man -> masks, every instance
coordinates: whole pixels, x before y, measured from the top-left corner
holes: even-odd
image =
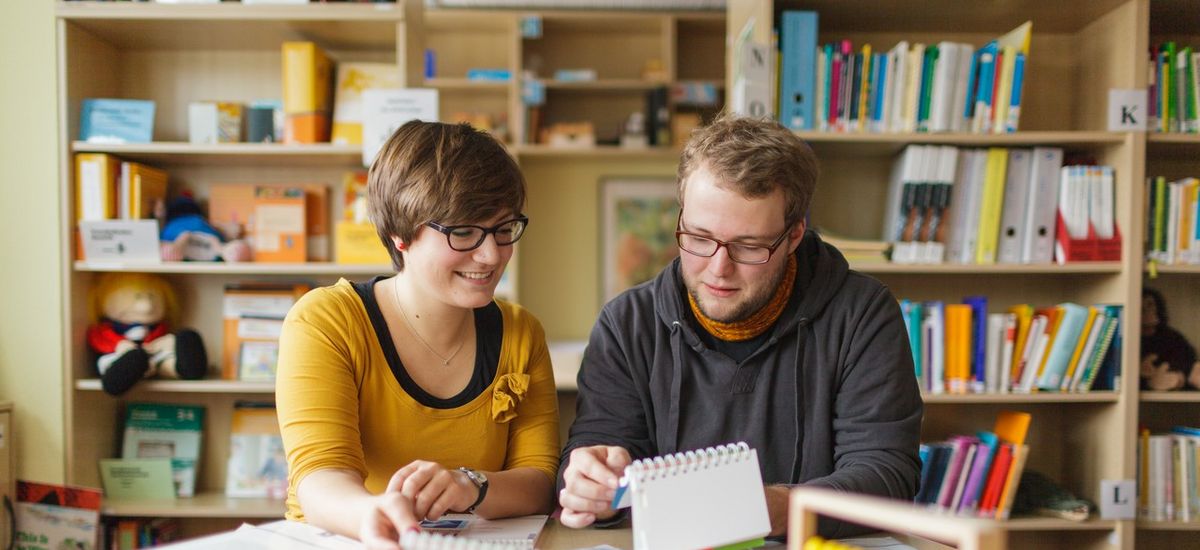
[[[842,254],[806,229],[806,216],[819,172],[815,155],[800,138],[773,121],[726,117],[696,132],[682,153],[678,176],[681,211],[676,232],[681,256],[651,281],[623,293],[604,307],[591,335],[578,378],[577,416],[562,458],[559,500],[563,524],[574,527],[617,520],[609,507],[619,477],[630,460],[739,441],[758,449],[773,537],[785,534],[789,486],[800,484],[906,499],[913,498],[919,483],[918,447],[922,406],[902,316],[892,294],[878,281],[850,270]],[[824,536],[842,536],[856,532],[848,525],[823,519],[819,528]]]

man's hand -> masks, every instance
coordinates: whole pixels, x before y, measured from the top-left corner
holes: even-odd
[[[563,509],[560,518],[561,524],[574,528],[586,527],[598,520],[608,519],[617,513],[610,508],[622,471],[632,460],[627,450],[618,446],[591,446],[574,449],[571,453],[569,464],[563,475],[565,488],[559,493],[559,502]]]
[[[384,494],[396,492],[411,500],[414,517],[436,520],[449,511],[463,511],[470,507],[479,496],[479,489],[462,472],[449,470],[434,462],[417,460],[399,469],[391,478]]]
[[[367,550],[400,550],[399,542],[401,535],[407,531],[418,530],[418,520],[413,511],[412,500],[396,491],[387,491],[373,498],[373,504],[361,521],[358,537]]]
[[[766,498],[768,515],[770,522],[771,530],[769,536],[781,536],[787,534],[788,520],[788,510],[791,487],[782,485],[773,485],[769,486],[764,486],[764,490]]]

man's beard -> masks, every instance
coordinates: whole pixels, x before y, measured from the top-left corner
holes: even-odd
[[[685,288],[704,316],[711,320],[723,323],[735,323],[746,319],[758,312],[770,302],[786,274],[787,262],[782,262],[776,272],[770,275],[770,283],[757,288],[754,294],[741,303],[736,305],[730,313],[719,317],[712,315],[698,291],[699,284],[685,280]]]

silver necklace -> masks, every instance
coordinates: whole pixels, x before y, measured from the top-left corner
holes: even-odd
[[[400,302],[398,290],[398,283],[393,282],[393,295],[396,306],[409,329],[412,333],[425,348],[441,360],[443,367],[448,366],[449,362],[455,357],[462,348],[465,343],[465,339],[461,339],[457,348],[448,356],[444,357],[439,353],[423,339],[409,319]]]

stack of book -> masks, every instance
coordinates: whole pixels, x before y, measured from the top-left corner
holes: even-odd
[[[896,263],[915,264],[1047,264],[1055,262],[1119,260],[1121,237],[1114,218],[1115,171],[1109,166],[1064,165],[1063,150],[1055,147],[962,149],[951,146],[909,145],[896,159],[891,175],[881,239],[894,244],[891,260]]]
[[[906,324],[917,377],[923,390],[933,394],[1067,392],[1082,392],[1113,388],[1119,369],[1121,343],[1120,328],[1123,308],[1119,305],[1083,306],[1069,302],[1049,307],[1035,308],[1027,304],[1014,305],[1002,313],[988,313],[988,299],[983,296],[970,296],[958,304],[934,301],[901,300],[900,305]]]
[[[1194,51],[1191,46],[1178,47],[1174,41],[1166,41],[1150,52],[1148,97],[1149,117],[1148,126],[1151,131],[1158,132],[1200,133],[1200,67],[1200,51]]]
[[[1000,411],[993,431],[980,431],[973,435],[956,435],[943,442],[922,444],[918,450],[922,463],[920,487],[915,502],[958,515],[985,518],[1008,519],[1029,451],[1025,441],[1031,417],[1028,413]]]
[[[1200,477],[1200,427],[1175,426],[1166,434],[1151,435],[1149,430],[1142,429],[1138,454],[1139,480],[1139,518],[1154,521],[1176,521],[1191,522],[1200,520],[1200,489],[1197,481]]]
[[[791,129],[839,132],[943,132],[1010,133],[1018,130],[1024,73],[1029,54],[1032,24],[1028,21],[1008,33],[979,47],[948,41],[931,44],[902,40],[885,53],[868,43],[856,48],[850,39],[817,46],[818,15],[815,11],[783,11],[780,28],[780,89],[778,110],[780,121]]]
[[[1147,259],[1159,263],[1200,265],[1200,179],[1189,177],[1170,182],[1161,176],[1147,179],[1147,218],[1146,249]]]

